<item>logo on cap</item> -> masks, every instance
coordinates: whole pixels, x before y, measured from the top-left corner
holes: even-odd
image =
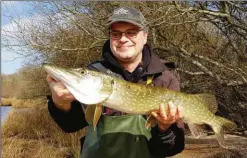
[[[114,10],[114,14],[119,14],[117,15],[122,14],[129,14],[129,11],[125,9],[121,8],[119,9],[115,11]]]

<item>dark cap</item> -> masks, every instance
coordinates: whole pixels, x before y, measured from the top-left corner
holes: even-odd
[[[131,23],[141,28],[145,28],[146,26],[146,20],[142,13],[138,10],[134,8],[125,7],[122,7],[115,9],[112,15],[109,17],[107,26],[110,27],[113,23],[118,22],[126,22]]]

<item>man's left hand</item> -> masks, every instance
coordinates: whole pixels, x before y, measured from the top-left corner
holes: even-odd
[[[183,128],[183,123],[181,119],[183,118],[182,106],[176,106],[171,102],[169,102],[167,112],[166,112],[164,104],[162,104],[159,106],[159,110],[156,112],[152,112],[151,115],[157,120],[158,124],[158,126],[161,132],[165,132],[172,124],[176,122],[178,126],[178,127]]]

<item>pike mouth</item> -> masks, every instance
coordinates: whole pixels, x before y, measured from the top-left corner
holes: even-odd
[[[65,79],[68,81],[65,81],[68,86],[66,87],[72,87],[79,93],[85,96],[91,96],[99,94],[100,89],[103,87],[103,86],[102,82],[100,78],[95,78],[97,79],[92,78],[90,76],[80,79],[79,77],[74,79],[70,78],[71,79]]]
[[[96,104],[101,102],[105,100],[108,96],[104,90],[104,83],[103,79],[99,76],[93,74],[87,73],[82,74],[79,72],[75,70],[70,71],[70,69],[65,69],[57,67],[53,67],[48,65],[43,66],[47,72],[57,81],[62,82],[64,85],[76,99],[77,100],[82,103],[87,104]]]
[[[54,70],[52,67],[48,67],[47,69],[50,75],[57,81],[62,81],[67,85],[64,85],[68,88],[69,87],[74,87],[75,90],[79,93],[84,96],[89,96],[97,94],[97,92],[99,92],[103,85],[102,86],[102,81],[99,79],[94,79],[93,77],[89,76],[82,78],[78,77],[74,75],[68,74],[70,72],[65,72],[60,70],[58,71]],[[70,76],[71,77],[66,77],[66,76]]]

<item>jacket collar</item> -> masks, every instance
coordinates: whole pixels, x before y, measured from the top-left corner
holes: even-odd
[[[143,75],[143,76],[147,75],[151,75],[163,72],[166,68],[167,67],[163,64],[165,63],[162,63],[160,59],[153,51],[152,47],[150,45],[146,44],[144,47],[143,51],[146,52],[144,51],[148,52],[145,54],[150,54],[150,60],[148,66],[147,66]]]

